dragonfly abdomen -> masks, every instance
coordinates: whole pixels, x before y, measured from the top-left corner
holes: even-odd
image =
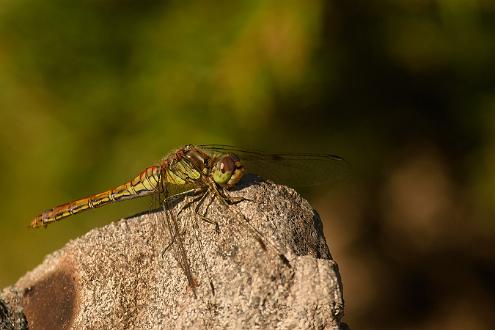
[[[62,219],[74,214],[93,208],[101,207],[118,201],[140,197],[156,192],[161,182],[161,166],[152,166],[147,168],[134,178],[125,183],[107,191],[60,205],[52,209],[46,211],[34,218],[31,223],[31,227],[35,228],[48,225],[48,224]]]
[[[138,197],[148,195],[156,191],[161,181],[161,170],[160,166],[150,166],[133,179],[109,191],[91,196],[90,204],[92,208],[101,206],[106,203],[119,201]]]

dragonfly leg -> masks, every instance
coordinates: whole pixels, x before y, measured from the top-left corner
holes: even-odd
[[[199,188],[191,189],[180,193],[165,197],[163,200],[163,205],[166,205],[164,209],[169,209],[171,208],[173,203],[186,196],[197,196],[192,200],[194,201],[189,202],[179,210],[178,215],[186,208],[197,201],[198,199],[198,194],[204,191],[204,190],[203,186]]]
[[[177,200],[186,196],[195,196],[199,193],[205,190],[204,189],[203,187],[202,187],[198,187],[200,188],[196,188],[185,191],[166,197],[165,196],[164,202],[170,202],[174,200]]]
[[[198,196],[197,196],[190,201],[189,201],[184,205],[181,207],[177,214],[178,217],[184,210],[185,210],[193,205],[193,204],[198,203],[203,199],[205,194],[203,194]]]
[[[209,219],[211,218],[206,217],[206,213],[208,212],[208,209],[213,202],[214,198],[212,198],[206,207],[205,211],[203,214],[197,213],[201,219],[201,220],[215,226],[215,231],[217,234],[220,233],[220,225],[216,221]]]
[[[207,214],[209,208],[213,202],[215,197],[213,194],[212,197],[206,206],[204,213],[202,215],[199,211],[200,207],[204,202],[205,199],[206,201],[206,196],[210,194],[207,192],[204,199],[198,203],[198,204],[195,209],[195,213],[204,221],[215,226],[215,230],[217,234],[221,231],[220,230],[218,222],[212,220],[208,218],[207,218],[206,214]]]
[[[236,197],[228,196],[226,199],[227,203],[230,205],[234,205],[244,201],[252,201],[252,200],[242,197]]]
[[[201,218],[201,220],[206,222],[210,224],[215,226],[215,231],[216,233],[220,233],[220,228],[218,222],[212,220],[203,215],[198,213],[197,215]]]
[[[229,205],[235,205],[242,202],[247,201],[251,202],[255,202],[256,201],[240,196],[229,196],[227,192],[229,191],[227,189],[218,190],[218,192],[219,194],[225,202]]]

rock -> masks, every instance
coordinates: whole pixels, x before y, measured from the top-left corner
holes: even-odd
[[[45,258],[42,264],[24,276],[14,286],[3,289],[1,296],[0,317],[17,329],[25,327],[24,316],[30,329],[158,329],[181,328],[247,328],[346,329],[341,320],[344,310],[342,287],[337,265],[332,259],[324,238],[320,218],[307,201],[290,188],[252,179],[244,180],[241,187],[228,193],[234,198],[241,197],[246,199],[228,207],[214,198],[203,220],[195,211],[194,197],[188,196],[171,206],[168,212],[157,210],[119,221],[91,231]],[[202,215],[212,199],[208,195],[198,211]]]

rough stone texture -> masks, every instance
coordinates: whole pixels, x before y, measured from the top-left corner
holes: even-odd
[[[222,328],[343,329],[347,327],[340,322],[344,311],[342,289],[337,264],[333,261],[324,239],[318,214],[293,189],[249,178],[235,191],[230,192],[230,196],[241,196],[249,200],[229,206],[214,201],[208,209],[207,218],[218,226],[203,220],[194,213],[194,207],[182,208],[193,197],[187,197],[172,208],[167,219],[177,221],[181,238],[170,234],[165,211],[156,211],[121,220],[101,228],[93,230],[45,258],[43,263],[20,279],[15,285],[4,289],[0,297],[5,302],[1,309],[12,318],[12,328],[24,328],[23,311],[30,329],[157,329],[180,328]],[[180,253],[180,242],[186,252],[194,288],[189,285],[184,269],[188,269]]]

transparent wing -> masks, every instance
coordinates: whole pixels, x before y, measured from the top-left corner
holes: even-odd
[[[194,296],[196,299],[196,291],[197,283],[193,276],[190,261],[187,253],[183,235],[185,234],[181,232],[181,227],[178,222],[176,214],[172,210],[174,201],[169,199],[163,202],[163,212],[159,214],[163,219],[168,229],[171,240],[170,245],[165,249],[172,248],[174,256],[179,266],[184,273],[187,279],[189,287],[191,288]]]
[[[326,184],[338,181],[347,177],[350,171],[350,166],[348,162],[339,156],[328,154],[298,153],[266,153],[255,151],[246,150],[237,147],[225,145],[198,145],[197,147],[210,153],[216,154],[227,153],[234,153],[239,157],[246,168],[246,171],[274,181],[278,183],[299,187]]]

